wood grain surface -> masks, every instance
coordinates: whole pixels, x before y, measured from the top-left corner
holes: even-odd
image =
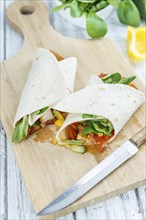
[[[17,89],[19,90],[20,89],[21,91],[22,88]],[[17,93],[20,94],[20,91]],[[52,47],[51,49],[53,49]],[[58,52],[58,51],[57,50],[57,52]],[[12,72],[13,72],[13,71],[12,70]],[[84,82],[83,81],[83,83],[84,83]],[[18,100],[17,99],[17,101],[18,101]],[[12,119],[11,118],[11,120],[12,120]],[[57,149],[58,151],[58,148]],[[93,165],[94,165],[94,164],[93,163]],[[88,197],[87,196],[87,198],[88,198]],[[78,207],[79,209],[79,206]]]

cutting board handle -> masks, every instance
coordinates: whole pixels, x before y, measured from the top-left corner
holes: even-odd
[[[29,41],[30,44],[33,45],[37,43],[38,45],[36,46],[41,46],[43,45],[39,45],[40,40],[38,39],[42,37],[41,35],[44,35],[44,28],[46,28],[46,24],[50,34],[54,32],[54,30],[51,26],[49,22],[48,9],[47,5],[40,1],[34,0],[36,1],[16,1],[8,6],[6,13],[8,20],[11,26],[23,36],[25,40]]]

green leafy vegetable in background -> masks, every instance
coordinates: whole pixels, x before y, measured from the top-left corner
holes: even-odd
[[[41,109],[36,111],[35,114],[38,115],[42,114],[47,111],[49,107],[45,107]]]
[[[141,19],[140,21],[140,14],[136,6],[132,1],[133,0],[121,0],[118,6],[117,12],[118,14],[119,19],[121,22],[121,23],[137,27],[140,23]]]
[[[139,10],[141,17],[142,18],[145,20],[146,20],[146,0],[133,0],[133,1]]]
[[[28,116],[23,117],[20,121],[19,121],[14,130],[13,136],[12,138],[12,142],[18,142],[23,140],[27,138],[28,134],[28,130],[29,126],[28,121]]]
[[[79,7],[79,3],[75,0],[70,4],[70,12],[71,16],[77,18],[77,17],[81,17],[82,13],[82,9]]]
[[[68,8],[70,9],[70,13],[72,17],[77,18],[83,16],[85,16],[86,22],[86,30],[89,36],[93,38],[100,38],[104,36],[107,32],[107,26],[104,20],[99,17],[96,13],[97,12],[105,8],[110,5],[112,5],[117,11],[118,17],[121,23],[128,25],[135,26],[135,27],[139,25],[141,20],[140,17],[141,15],[141,18],[146,19],[146,0],[59,0],[62,4],[53,9],[55,11]]]
[[[98,16],[97,16],[95,12],[91,11],[86,15],[86,28],[87,32],[89,35],[90,36],[93,38],[100,38],[104,36],[107,32],[107,26],[103,19],[102,19]]]

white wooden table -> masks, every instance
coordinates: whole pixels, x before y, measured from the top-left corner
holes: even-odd
[[[27,220],[38,219],[38,217],[36,216],[28,195],[22,178],[17,166],[15,159],[10,146],[7,140],[6,135],[3,129],[2,125],[0,125],[0,157],[1,179],[1,220]],[[94,219],[98,220],[109,219],[129,219],[127,220],[136,219],[146,219],[146,185],[137,189],[133,190],[97,204],[93,206],[78,211],[63,217],[58,218],[58,220],[84,220],[90,220]],[[7,23],[5,15],[5,10],[8,4],[12,2],[11,0],[6,1],[2,0],[0,9],[1,31],[1,45],[0,49],[1,55],[1,61],[7,59],[16,53],[21,47],[23,43],[23,39],[15,31],[11,29]],[[52,1],[48,0],[46,4],[49,4],[50,20],[55,29],[63,34],[72,36],[73,37],[82,38],[87,37],[84,30],[77,27],[67,22],[58,14],[52,13]],[[115,12],[113,11],[109,19],[108,20],[109,32],[107,36],[117,43],[119,47],[124,54],[128,59],[126,51],[126,35],[127,27],[119,23]],[[129,60],[135,69],[135,71],[141,80],[145,81],[144,76],[145,71],[144,62],[139,63],[137,64]]]

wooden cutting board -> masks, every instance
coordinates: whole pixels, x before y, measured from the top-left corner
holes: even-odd
[[[92,40],[73,39],[63,36],[55,31],[49,24],[48,13],[48,8],[44,3],[36,1],[18,1],[11,4],[7,9],[7,17],[11,26],[24,36],[24,44],[20,51],[14,56],[1,64],[1,119],[10,143],[12,138],[13,128],[12,124],[23,88],[37,47],[42,47],[56,51],[66,58],[70,56],[76,56],[78,60],[78,68],[76,82],[76,90],[85,86],[90,74],[94,74],[102,72],[111,73],[116,71],[120,72],[123,76],[134,75],[133,70],[112,42],[108,39]],[[18,144],[11,144],[22,175],[24,179],[33,204],[37,213],[60,194],[74,183],[85,174],[99,162],[137,132],[144,126],[144,104],[132,117],[114,141],[110,145],[106,152],[98,156],[97,161],[95,160],[94,156],[88,153],[81,155],[70,151],[66,148],[55,146],[49,143],[36,143],[32,138]],[[70,206],[61,211],[51,215],[47,218],[54,218],[74,211],[81,208],[106,199],[144,184],[145,180],[145,147],[142,146],[136,156],[124,164],[113,173],[87,193],[87,194]],[[145,91],[140,80],[136,80],[137,87],[142,91]]]

